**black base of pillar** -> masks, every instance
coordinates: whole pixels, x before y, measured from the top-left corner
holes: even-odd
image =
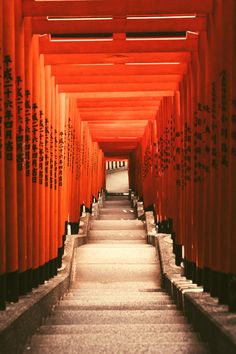
[[[32,269],[28,269],[27,272],[27,292],[31,292],[33,288],[33,273]]]
[[[39,285],[39,268],[35,268],[37,269],[33,269],[32,272],[32,284],[33,288],[37,288]]]
[[[220,272],[218,272],[218,295],[219,303],[222,304],[228,304],[228,284],[229,278],[228,274]]]
[[[58,273],[57,260],[57,259],[56,257],[53,261],[54,266],[53,267],[54,271],[54,275],[55,277]]]
[[[203,284],[203,268],[197,267],[196,272],[196,282],[198,286],[204,285]]]
[[[214,271],[215,270],[210,270],[210,295],[213,297],[217,297],[218,295],[218,272]]]
[[[171,234],[171,238],[173,242],[173,253],[176,254],[176,235],[173,231]]]
[[[57,268],[61,268],[62,266],[62,258],[64,251],[64,247],[62,247],[58,249],[57,265]]]
[[[55,277],[54,276],[54,264],[53,260],[50,260],[49,263],[49,278]]]
[[[71,222],[69,223],[71,227],[71,234],[73,235],[78,234],[79,230],[79,222]]]
[[[88,213],[92,214],[92,205],[88,208],[89,207],[85,207],[85,212]]]
[[[194,263],[185,259],[184,262],[185,275],[187,279],[192,279],[193,271],[193,265]]]
[[[28,291],[28,272],[26,271],[24,272],[20,272],[19,275],[19,295],[25,295]]]
[[[51,278],[57,275],[57,258],[55,259],[53,259],[49,261],[49,274],[50,278]]]
[[[0,311],[2,311],[6,309],[6,274],[1,274],[0,277]]]
[[[154,210],[153,204],[150,205],[144,208],[145,213],[146,212],[151,211],[153,212]]]
[[[39,283],[40,285],[44,284],[45,280],[45,265],[41,265],[43,266],[39,266]]]
[[[49,272],[49,262],[48,262],[46,263],[45,264],[45,281],[49,280],[50,279]]]
[[[175,245],[175,264],[178,266],[180,266],[182,262],[182,245],[176,244]]]
[[[197,268],[196,263],[192,262],[191,261],[192,265],[192,276],[191,278],[194,284],[195,283],[196,285],[197,281]]]
[[[206,267],[204,267],[203,272],[203,287],[205,292],[210,292],[210,269]]]
[[[236,275],[229,275],[228,290],[228,301],[229,311],[234,312],[236,312]]]
[[[7,272],[6,279],[7,297],[6,297],[8,302],[17,302],[19,299],[19,274],[16,270],[16,272],[8,273]]]

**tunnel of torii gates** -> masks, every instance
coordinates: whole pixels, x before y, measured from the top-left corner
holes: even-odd
[[[220,302],[229,304],[230,309],[235,309],[236,305],[232,299],[236,281],[236,185],[235,181],[236,137],[236,67],[232,57],[236,54],[236,0],[139,0],[41,1],[25,0],[0,0],[0,49],[1,53],[0,104],[0,306],[3,310],[9,301],[17,302],[19,297],[55,275],[61,264],[66,221],[77,228],[83,207],[90,213],[92,204],[105,187],[105,159],[129,160],[129,186],[144,203],[145,210],[153,210],[159,232],[172,234],[177,266],[183,261],[186,276],[204,287],[213,296],[217,296]]]

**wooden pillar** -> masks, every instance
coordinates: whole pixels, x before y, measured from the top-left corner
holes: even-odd
[[[18,212],[18,229],[19,251],[19,293],[22,295],[26,293],[28,289],[27,282],[27,277],[28,275],[27,270],[28,266],[27,261],[27,230],[26,223],[27,225],[26,210],[26,171],[24,162],[25,154],[24,156],[25,136],[25,95],[24,54],[24,27],[22,13],[22,1],[16,0],[15,3],[15,54],[16,76],[16,118],[17,122],[16,141],[17,165],[17,196]]]
[[[45,68],[45,122],[45,171],[44,175],[45,193],[45,264],[46,262],[45,269],[45,278],[47,281],[50,277],[50,243],[51,231],[50,212],[51,208],[50,179],[50,133],[51,111],[51,69],[49,65],[46,65]]]
[[[33,236],[32,207],[32,162],[31,158],[32,154],[32,45],[31,22],[31,18],[24,18],[24,25],[25,31],[24,40],[25,55],[24,57],[25,69],[24,73],[25,77],[25,158],[26,180],[26,195],[27,217],[26,229],[27,241],[27,283],[27,287],[28,291],[32,291],[32,276],[33,254]]]
[[[3,6],[3,1],[1,0],[0,3],[0,310],[4,310],[6,306],[6,270],[6,231],[5,224],[6,220],[5,209],[5,146],[4,117],[4,107],[3,70]]]
[[[39,219],[39,110],[40,85],[39,78],[39,49],[38,36],[33,36],[33,76],[32,99],[32,160],[32,209],[33,231],[33,287],[38,287],[39,283],[39,246],[40,242],[39,227],[40,220]]]
[[[7,299],[10,301],[18,301],[19,292],[18,281],[18,240],[17,217],[17,190],[16,159],[16,107],[15,103],[16,99],[15,70],[15,17],[14,0],[7,1],[3,1],[3,54],[4,88],[4,124],[5,146],[5,189],[6,231],[7,281]]]
[[[40,70],[38,79],[40,83],[40,89],[39,112],[39,164],[38,168],[39,184],[39,284],[43,284],[45,280],[46,276],[46,248],[45,217],[46,219],[45,210],[45,173],[44,175],[45,169],[45,81],[44,58],[42,53],[39,58],[39,66]]]

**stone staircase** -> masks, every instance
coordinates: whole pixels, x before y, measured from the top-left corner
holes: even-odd
[[[127,198],[115,196],[110,200],[106,201],[100,215],[100,219],[92,221],[91,228],[89,232],[89,243],[76,249],[76,267],[72,285],[68,293],[42,325],[27,344],[24,353],[45,354],[110,353],[141,353],[170,354],[174,353],[187,354],[198,354],[209,353],[206,346],[181,312],[177,309],[168,295],[160,287],[160,266],[153,247],[146,244],[146,237],[144,225],[140,220],[135,219],[135,214]]]

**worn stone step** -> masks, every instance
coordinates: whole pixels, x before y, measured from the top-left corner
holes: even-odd
[[[130,203],[129,197],[128,195],[107,195],[105,199],[105,201],[129,201]]]
[[[97,334],[106,332],[106,335],[110,335],[114,333],[120,332],[121,333],[127,330],[127,324],[120,324],[119,326],[115,325],[98,324],[96,325],[92,324],[86,325],[87,324],[81,325],[63,325],[59,324],[57,325],[43,325],[37,330],[37,334],[68,334],[99,333]],[[160,333],[167,332],[171,333],[182,332],[186,333],[189,332],[194,332],[193,327],[189,324],[144,324],[146,325],[140,324],[129,324],[128,329],[129,333],[149,333],[154,335],[158,332]]]
[[[133,302],[143,300],[147,301],[147,302],[151,300],[156,302],[157,303],[173,304],[173,300],[167,295],[164,293],[157,293],[159,292],[153,293],[146,293],[124,292],[104,292],[102,291],[98,292],[98,291],[94,292],[90,290],[83,290],[75,292],[74,291],[70,291],[64,296],[64,300],[73,300],[88,299],[92,299],[96,300],[99,299],[102,301],[122,301],[123,299],[128,302]]]
[[[140,240],[132,239],[121,239],[123,240],[115,239],[110,240],[108,239],[96,239],[96,245],[98,244],[102,245],[106,244],[110,244],[113,246],[118,245],[120,246],[121,244],[125,246],[124,247],[127,245],[139,244],[141,245],[146,244],[146,239],[138,239]],[[95,240],[93,239],[89,239],[88,237],[87,244],[94,244]]]
[[[114,252],[113,246],[105,245],[101,247],[95,244],[89,247],[83,246],[76,250],[76,263],[80,268],[80,264],[94,264],[101,263],[101,266],[107,264],[117,264],[117,266],[124,264],[135,264],[139,263],[141,265],[145,264],[155,263],[157,268],[156,259],[156,253],[154,249],[149,245],[141,245],[144,247],[122,248],[117,247]]]
[[[115,214],[103,214],[105,215],[101,214],[99,215],[98,220],[132,220],[136,219],[136,215],[130,213],[122,214],[123,213],[117,214],[117,213]]]
[[[155,280],[157,276],[156,264],[132,264],[101,264],[96,263],[92,264],[81,264],[76,273],[75,280],[72,286],[74,287],[78,285],[79,282],[84,281],[105,283],[120,282],[131,282],[134,278],[138,281],[151,280]],[[115,269],[115,274],[113,273]]]
[[[70,289],[76,292],[77,291],[85,290],[90,291],[90,290],[94,292],[99,291],[114,291],[114,290],[118,293],[124,291],[141,291],[147,289],[152,289],[157,287],[157,280],[158,278],[156,274],[155,280],[137,281],[136,282],[134,278],[132,282],[122,281],[104,282],[96,281],[97,282],[91,281],[86,281],[80,280],[72,283]]]
[[[42,344],[38,344],[37,347],[30,347],[29,345],[23,354],[55,354],[55,352],[58,354],[95,354],[109,354],[113,353],[126,354],[143,354],[145,353],[152,354],[210,354],[204,347],[201,343],[169,343],[156,343],[155,345],[147,343],[136,343],[135,341],[132,343],[111,343],[113,342],[105,343],[97,343],[91,342],[91,338],[84,342],[77,342],[72,346],[68,350],[68,346],[64,346],[58,347],[56,344],[49,347],[47,347]]]
[[[107,220],[95,220],[91,222],[91,230],[97,229],[108,230],[144,230],[144,225],[142,221],[138,220],[132,220],[128,221],[122,220],[111,220],[113,221]]]
[[[166,303],[162,304],[156,300],[140,299],[133,299],[128,300],[124,298],[122,299],[118,298],[108,299],[103,299],[79,298],[81,299],[73,300],[65,299],[59,303],[56,309],[58,311],[71,310],[75,311],[80,310],[167,310],[165,311],[172,310],[176,310],[176,306],[172,303]]]
[[[139,240],[139,239],[146,240],[146,234],[145,230],[90,230],[88,233],[88,238],[93,239],[103,239],[105,240],[109,238],[112,240],[124,240],[128,239]]]
[[[57,346],[61,347],[66,346],[69,348],[74,346],[79,342],[87,343],[92,342],[96,343],[119,344],[125,343],[126,345],[134,343],[137,344],[146,343],[150,345],[155,345],[163,343],[170,343],[171,332],[165,332],[159,333],[158,330],[155,334],[146,332],[142,333],[135,332],[129,332],[129,326],[127,326],[126,330],[120,331],[117,327],[117,332],[112,333],[108,338],[105,328],[103,333],[93,333],[93,337],[90,336],[90,332],[86,333],[68,334],[53,334],[47,335],[35,334],[32,338],[31,343],[35,345],[46,346]],[[174,337],[175,343],[181,343],[186,345],[187,343],[196,344],[196,345],[201,344],[200,338],[197,337],[195,333],[188,332],[188,333],[179,332],[175,332]]]
[[[111,207],[115,206],[120,207],[124,206],[127,207],[127,206],[131,207],[131,204],[129,200],[105,200],[103,204],[103,207]]]
[[[135,210],[131,208],[125,207],[118,207],[120,208],[115,207],[111,208],[112,207],[107,207],[105,208],[101,208],[99,211],[100,214],[118,214],[116,215],[125,214],[132,214],[136,215]]]
[[[139,310],[141,311],[126,310],[122,311],[118,310],[86,310],[72,311],[67,310],[63,311],[56,311],[51,314],[51,316],[46,319],[46,324],[92,324],[141,324],[158,324],[156,323],[165,324],[182,324],[187,323],[187,320],[180,311],[176,310],[168,310],[167,312],[164,310]]]

